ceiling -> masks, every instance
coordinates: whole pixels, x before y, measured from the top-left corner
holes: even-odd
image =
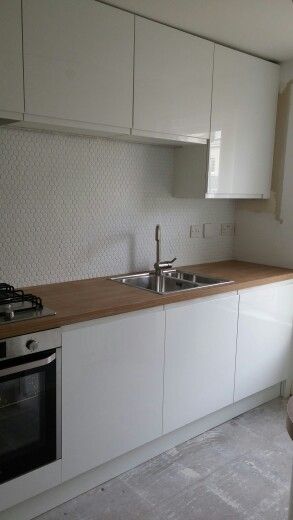
[[[262,57],[279,62],[293,59],[293,0],[103,0],[105,2],[184,30],[256,55]]]

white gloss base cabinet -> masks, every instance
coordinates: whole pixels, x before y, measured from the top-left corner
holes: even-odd
[[[163,309],[159,308],[115,317],[96,320],[85,325],[70,326],[63,329],[62,340],[62,408],[63,412],[62,459],[62,477],[63,481],[71,478],[150,441],[160,436],[162,431],[163,376],[165,315]]]
[[[281,382],[292,377],[291,349],[292,345],[293,282],[289,281],[240,291],[239,295],[233,292],[97,320],[63,327],[62,381],[62,460],[1,485],[0,492],[0,519],[27,520],[103,482],[176,445],[279,395]],[[233,397],[236,360],[236,372],[234,402]],[[238,344],[236,350],[238,318]]]
[[[163,134],[178,136],[184,136],[192,138],[209,138],[214,43],[205,40],[150,20],[135,16],[135,50],[133,135],[149,135],[153,136]]]
[[[48,491],[16,505],[0,514],[0,520],[30,520],[43,513],[81,494],[86,492],[135,467],[172,448],[238,416],[243,413],[280,396],[280,384],[233,404],[185,426],[175,431],[154,440],[98,467],[61,484]]]
[[[21,10],[21,0],[1,0],[0,7],[0,125],[2,120],[18,120],[23,118],[24,104],[23,95],[23,73],[22,50],[22,33]]]
[[[211,133],[207,197],[217,198],[269,198],[270,194],[276,113],[279,81],[279,66],[261,59],[215,44],[211,122]]]
[[[166,307],[166,333],[164,387],[164,409],[163,432],[167,433],[172,431],[233,403],[238,307],[238,297],[236,293],[229,295],[197,300],[185,303],[170,305]]]
[[[61,484],[61,460],[57,460],[57,461],[37,469],[0,485],[0,520],[2,517],[1,512],[17,504],[42,493],[52,488]],[[11,514],[11,520],[15,517]]]
[[[132,121],[133,59],[134,33],[134,16],[110,6],[91,0],[84,1],[62,0],[23,0],[24,71],[25,87],[25,120],[30,123],[87,129],[91,132],[95,130],[129,134]]]
[[[242,399],[288,378],[292,375],[292,358],[293,282],[282,284],[274,284],[257,288],[240,291],[239,317],[235,385],[235,401]]]

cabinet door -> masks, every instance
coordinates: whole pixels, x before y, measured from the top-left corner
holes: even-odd
[[[81,122],[99,125],[109,125],[123,132],[129,131],[132,119],[133,57],[134,33],[134,16],[130,14],[92,0],[23,0],[24,16],[24,69],[25,83],[26,119],[48,118],[49,122],[55,119],[67,120],[66,124],[70,127],[70,120],[83,126]]]
[[[213,85],[210,154],[208,184],[208,196],[212,197],[251,198],[268,198],[270,193],[276,112],[279,76],[279,66],[237,51],[216,45],[215,49]]]
[[[234,294],[228,296],[205,300],[204,299],[181,305],[168,307],[166,313],[166,335],[165,356],[163,432],[167,433],[233,403],[237,326],[238,296]]]
[[[292,341],[293,297],[293,283],[282,285],[270,285],[255,289],[250,289],[240,293],[239,317],[235,385],[235,402],[287,379],[290,368]]]
[[[21,6],[21,0],[1,0],[0,7],[0,118],[15,120],[22,119],[22,114],[24,109],[23,88],[23,73],[22,50]]]
[[[63,411],[62,453],[63,463],[63,480],[69,479],[158,437],[162,434],[163,365],[164,357],[164,338],[165,316],[163,310],[151,310],[118,317],[102,319],[78,328],[65,327],[62,337]]]
[[[153,132],[195,137],[209,137],[211,99],[213,55],[214,44],[183,32],[143,18],[136,17],[135,24],[135,56],[134,79],[134,129],[140,131]]]

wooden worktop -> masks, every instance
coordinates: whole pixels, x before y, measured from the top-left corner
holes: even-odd
[[[98,278],[24,288],[26,292],[31,292],[41,297],[45,306],[55,310],[57,315],[0,325],[0,339],[39,331],[102,317],[173,303],[256,286],[286,280],[293,278],[293,270],[236,261],[224,261],[220,262],[183,267],[186,271],[195,272],[228,279],[235,281],[231,284],[217,287],[204,288],[175,294],[161,295],[124,285],[105,278]]]

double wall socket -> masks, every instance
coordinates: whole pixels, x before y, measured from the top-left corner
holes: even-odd
[[[201,238],[202,236],[202,225],[198,224],[193,224],[195,225],[190,225],[190,238]]]
[[[211,238],[219,236],[234,236],[235,232],[235,223],[221,223],[223,224],[215,223],[206,223],[204,224],[196,224],[190,225],[190,230],[189,234],[190,238]]]
[[[204,226],[204,238],[211,238],[219,236],[220,232],[220,225],[217,223],[205,223]]]

